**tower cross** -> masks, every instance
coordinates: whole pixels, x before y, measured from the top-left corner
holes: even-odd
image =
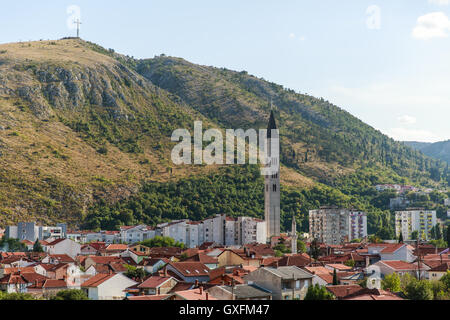
[[[77,38],[79,38],[80,25],[83,23],[79,20],[81,19],[78,19],[73,22],[76,24],[77,24]]]

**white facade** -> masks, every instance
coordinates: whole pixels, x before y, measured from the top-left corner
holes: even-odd
[[[138,283],[121,274],[115,274],[114,276],[95,287],[89,287],[83,288],[87,293],[88,297],[93,300],[122,300],[125,296],[124,290],[129,287]]]
[[[151,228],[145,225],[140,225],[129,228],[130,227],[122,227],[120,230],[120,238],[122,242],[130,244],[143,241],[144,240],[154,238],[156,234],[155,232],[156,231]]]
[[[80,254],[81,250],[81,245],[78,243],[70,239],[65,239],[63,240],[58,242],[52,245],[47,245],[46,248],[47,252],[52,255],[55,254],[66,254],[72,258],[74,259],[76,256]]]
[[[431,239],[431,228],[437,224],[436,211],[417,209],[410,209],[412,210],[401,211],[397,211],[396,214],[395,221],[396,235],[398,238],[401,232],[404,240],[412,240],[411,235],[414,231],[418,231],[418,238],[423,240],[427,240]]]

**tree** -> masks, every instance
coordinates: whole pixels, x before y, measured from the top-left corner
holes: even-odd
[[[350,259],[346,261],[343,263],[347,266],[354,268],[355,266],[355,261],[352,259]]]
[[[306,245],[301,239],[298,239],[297,242],[297,248],[299,253],[306,253],[307,250]]]
[[[310,245],[310,253],[311,257],[312,257],[316,260],[317,260],[320,254],[320,248],[317,239],[313,239]]]
[[[400,292],[401,290],[401,281],[400,277],[397,273],[393,273],[389,275],[386,275],[384,279],[382,281],[382,289],[385,290],[389,290],[392,292]]]
[[[0,300],[36,300],[36,298],[31,295],[32,294],[26,293],[8,293],[0,291]]]
[[[337,277],[337,273],[335,268],[334,270],[333,275],[333,285],[339,285],[339,281]]]
[[[400,233],[398,243],[403,243],[404,239],[403,241],[403,236],[401,231]]]
[[[56,296],[52,297],[51,300],[89,300],[88,296],[81,290],[74,289],[71,289],[67,290],[62,290],[57,293]]]
[[[447,240],[447,246],[450,247],[450,223],[447,227],[447,238],[446,236]]]
[[[137,279],[142,281],[145,277],[146,277],[147,273],[143,268],[138,268],[134,266],[129,265],[125,265],[126,269],[127,267],[127,272],[124,274],[131,279]]]
[[[412,232],[411,235],[411,239],[413,240],[417,240],[419,235],[418,231],[416,230]]]
[[[178,247],[184,249],[185,245],[183,243],[176,241],[172,238],[171,237],[159,236],[155,236],[154,238],[145,240],[138,243],[140,244],[151,248],[154,247]]]
[[[36,240],[33,246],[33,252],[44,252],[43,248],[40,242],[39,243],[39,239],[36,239]]]
[[[446,290],[450,292],[450,270],[447,270],[447,272],[440,280],[444,285],[446,289]]]
[[[432,300],[433,298],[433,294],[432,287],[429,281],[427,280],[418,280],[414,278],[413,278],[406,284],[405,289],[405,293],[408,299],[413,300]]]
[[[316,285],[312,286],[309,287],[304,300],[334,300],[334,298],[332,294],[323,286],[319,286],[317,283]]]

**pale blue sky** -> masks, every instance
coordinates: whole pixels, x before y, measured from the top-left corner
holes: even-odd
[[[55,39],[76,33],[67,27],[67,21],[73,21],[67,9],[72,5],[80,7],[82,24],[81,37],[130,56],[145,58],[163,53],[184,58],[192,62],[237,70],[242,70],[301,92],[324,98],[340,106],[371,125],[396,139],[430,141],[450,139],[450,42],[448,36],[450,32],[450,0],[325,0],[293,1],[235,0],[219,1],[209,0],[169,1],[83,1],[79,0],[29,1],[17,1],[0,4],[0,43],[44,39]]]

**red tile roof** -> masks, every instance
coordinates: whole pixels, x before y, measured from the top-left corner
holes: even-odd
[[[131,296],[127,297],[127,300],[165,300],[172,296],[171,294],[163,294],[161,295],[154,295],[136,296]]]
[[[398,271],[409,270],[415,270],[417,269],[417,265],[403,261],[399,260],[381,260],[379,262],[384,264],[393,269]]]
[[[326,289],[336,297],[336,298],[340,299],[350,295],[361,290],[362,288],[361,286],[357,285],[336,285],[334,286],[326,286]]]
[[[209,276],[209,268],[204,264],[200,262],[173,262],[169,264],[177,270],[184,276],[190,277],[195,276]]]
[[[157,288],[170,279],[172,278],[170,277],[164,277],[156,276],[152,276],[148,278],[142,283],[137,286],[139,288]]]
[[[443,263],[438,266],[432,268],[427,271],[443,272],[447,272],[445,271],[450,270],[450,262],[445,262],[447,263]]]
[[[217,300],[217,299],[213,297],[203,290],[201,291],[199,287],[195,289],[181,291],[177,291],[175,294],[180,297],[186,300]]]
[[[66,240],[65,238],[59,238],[61,239],[57,239],[47,244],[47,246],[53,246],[57,244]]]
[[[106,247],[106,251],[124,251],[128,249],[128,245],[124,244],[111,244]]]
[[[94,276],[88,280],[81,284],[81,287],[97,287],[101,284],[115,276],[117,274],[112,273],[110,274],[98,274]]]

